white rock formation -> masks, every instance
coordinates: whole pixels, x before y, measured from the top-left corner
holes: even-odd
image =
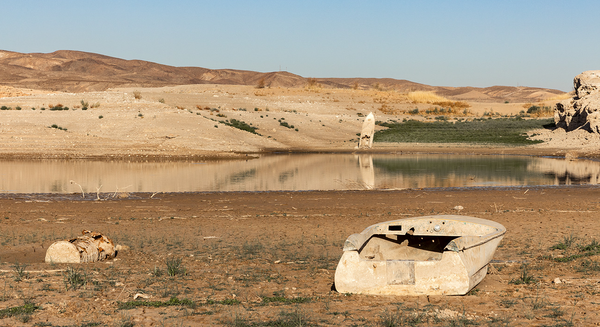
[[[359,148],[372,148],[373,142],[374,133],[375,125],[375,120],[374,115],[370,112],[365,119],[362,127],[361,134],[359,142]]]
[[[573,98],[557,103],[554,108],[554,119],[557,127],[570,131],[580,128],[584,128],[596,133],[600,133],[600,70],[585,71],[574,78],[574,84],[575,94]]]

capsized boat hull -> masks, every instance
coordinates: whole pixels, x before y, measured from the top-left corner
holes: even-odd
[[[492,221],[473,217],[450,215],[439,215],[410,218],[386,222],[370,226],[361,233],[350,235],[344,246],[344,251],[335,273],[335,287],[337,292],[382,295],[464,295],[485,278],[489,264],[506,230],[502,225]]]

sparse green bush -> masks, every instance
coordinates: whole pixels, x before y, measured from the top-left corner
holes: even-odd
[[[398,123],[384,123],[380,124],[388,129],[377,131],[374,138],[374,142],[404,142],[437,143],[441,142],[448,143],[477,143],[523,145],[539,143],[543,141],[529,140],[525,132],[529,130],[554,126],[553,119],[537,119],[519,120],[512,118],[499,118],[497,119],[477,119],[470,121],[446,122],[447,121],[423,122],[414,120]]]
[[[58,104],[55,106],[50,106],[49,110],[54,111],[58,111],[69,110],[69,107],[63,106],[62,104]]]
[[[577,253],[560,257],[553,258],[554,261],[559,262],[569,262],[580,258],[592,256],[600,254],[600,243],[594,239],[587,245],[579,245]]]
[[[262,297],[262,303],[263,305],[273,303],[285,304],[287,305],[292,304],[307,303],[312,301],[312,298],[308,297],[301,297],[287,298],[281,295],[275,295],[271,297]]]
[[[83,286],[87,283],[87,274],[79,269],[78,268],[68,267],[63,274],[63,281],[65,285],[65,289],[67,290],[71,289],[76,290]]]
[[[28,277],[28,275],[26,271],[24,270],[28,267],[27,266],[26,264],[19,264],[18,262],[13,265],[13,270],[15,274],[14,279],[14,280],[18,282],[22,280],[23,279],[27,279]]]
[[[532,105],[527,109],[527,113],[537,117],[546,116],[552,116],[554,113],[552,107],[548,106],[542,106]]]
[[[232,120],[221,121],[221,123],[222,123],[229,126],[242,130],[255,134],[260,135],[255,131],[259,128],[253,127],[242,121],[241,121],[234,119],[230,119]]]
[[[294,129],[296,127],[293,125],[291,125],[287,122],[283,121],[284,119],[285,118],[281,118],[279,121],[280,126],[282,126],[290,129]]]
[[[126,309],[124,310],[133,309],[139,307],[157,307],[180,306],[184,306],[194,308],[197,306],[192,300],[186,299],[181,300],[176,297],[172,297],[167,301],[139,301],[117,302],[118,309]]]
[[[528,265],[523,265],[522,268],[521,276],[517,279],[513,279],[508,283],[517,285],[534,283],[536,282],[536,278],[532,276],[529,272]]]
[[[572,234],[568,236],[566,236],[564,237],[562,242],[560,242],[549,248],[552,250],[566,250],[570,248],[574,243],[577,238],[573,235]]]
[[[14,307],[12,307],[0,310],[0,319],[22,315],[28,315],[32,314],[35,310],[40,309],[40,307],[30,302],[25,302],[22,306]]]
[[[167,258],[166,262],[167,270],[167,274],[172,277],[178,275],[185,275],[186,273],[185,269],[182,264],[182,260],[181,258],[169,257],[171,258]]]
[[[67,131],[67,129],[59,126],[55,124],[52,125],[48,128],[53,128],[65,131]]]

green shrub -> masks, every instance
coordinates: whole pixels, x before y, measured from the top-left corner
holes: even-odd
[[[67,290],[71,289],[76,290],[78,289],[87,283],[87,274],[79,269],[71,267],[68,267],[66,271],[63,274],[63,281],[65,285],[65,289]]]
[[[192,308],[196,308],[196,304],[192,300],[186,299],[181,300],[176,297],[172,297],[167,301],[139,301],[117,302],[118,309],[126,309],[124,310],[133,309],[139,307],[158,307],[179,306],[184,306]]]
[[[255,131],[259,128],[253,127],[242,121],[236,120],[237,119],[233,119],[229,120],[223,121],[220,122],[226,125],[255,134],[260,135]]]
[[[530,274],[529,275],[528,266],[523,264],[522,269],[521,275],[518,279],[513,279],[508,283],[517,285],[534,283],[536,282],[536,278]]]
[[[167,274],[172,277],[178,275],[185,275],[186,271],[182,264],[182,260],[181,258],[169,257],[171,258],[167,258],[166,262],[167,268]]]
[[[17,316],[20,315],[28,315],[34,312],[35,310],[40,309],[40,307],[34,304],[29,302],[25,302],[24,305],[16,307],[12,307],[0,310],[0,319]]]
[[[281,120],[285,120],[284,119],[283,117],[280,121],[279,119],[280,126],[287,127],[285,128],[293,129],[295,128],[294,125],[291,125],[287,122]]]
[[[532,105],[527,109],[527,113],[532,115],[535,116],[546,116],[553,115],[553,109],[549,106],[542,106]]]
[[[474,143],[520,145],[535,144],[543,141],[529,140],[526,134],[528,130],[554,127],[553,119],[531,119],[499,118],[497,119],[476,119],[472,121],[465,121],[449,122],[445,121],[425,122],[410,120],[399,123],[381,123],[380,125],[388,128],[375,132],[374,142],[396,142],[443,143]]]

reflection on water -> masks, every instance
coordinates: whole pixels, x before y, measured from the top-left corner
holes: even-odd
[[[242,191],[303,190],[345,190],[450,187],[597,184],[600,174],[600,163],[592,161],[568,161],[560,159],[507,156],[410,155],[362,154],[291,154],[265,156],[254,160],[192,163],[188,162],[156,162],[150,163],[67,160],[15,161],[0,161],[0,191],[19,193],[75,193],[83,191],[87,193],[124,191],[129,192]]]

